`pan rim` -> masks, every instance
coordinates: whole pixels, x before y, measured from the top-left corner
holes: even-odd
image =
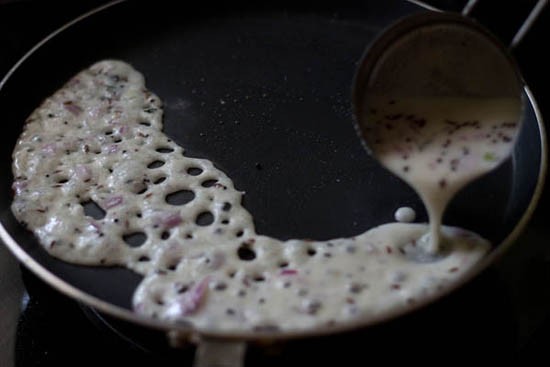
[[[493,251],[469,271],[462,276],[460,280],[441,292],[426,298],[409,308],[385,313],[365,321],[360,318],[339,323],[335,326],[277,332],[229,331],[218,331],[198,330],[190,326],[180,325],[144,317],[137,314],[128,309],[112,304],[89,294],[72,285],[51,272],[22,249],[8,232],[0,220],[0,238],[16,258],[28,269],[58,291],[75,301],[80,302],[99,311],[136,325],[165,332],[176,332],[179,340],[182,337],[195,341],[206,339],[221,339],[229,341],[253,341],[264,342],[331,335],[360,329],[376,325],[411,313],[447,296],[473,279],[486,269],[506,252],[523,231],[531,218],[542,194],[547,172],[547,142],[543,118],[537,103],[529,87],[524,83],[524,91],[527,96],[527,100],[534,112],[538,127],[541,149],[540,156],[539,173],[533,194],[526,209],[514,228],[499,245],[497,249]],[[0,92],[9,79],[25,61],[29,58],[40,48],[63,31],[85,19],[119,4],[127,2],[127,0],[114,0],[91,10],[77,17],[52,32],[40,41],[21,57],[0,81]],[[419,1],[405,0],[428,10],[440,11]]]

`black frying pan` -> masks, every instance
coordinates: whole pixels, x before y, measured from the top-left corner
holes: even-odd
[[[368,44],[383,28],[404,15],[426,10],[406,1],[350,1],[326,6],[302,6],[281,1],[259,5],[211,3],[183,11],[172,2],[158,0],[154,2],[122,2],[95,12],[68,26],[37,47],[18,64],[0,85],[0,108],[6,128],[1,137],[0,151],[3,172],[11,172],[11,153],[26,117],[47,97],[78,71],[103,58],[118,58],[128,62],[145,75],[148,88],[161,97],[165,105],[165,132],[186,149],[188,156],[208,158],[232,178],[237,188],[246,191],[244,206],[254,215],[257,232],[282,239],[295,238],[323,239],[356,235],[374,226],[392,221],[394,210],[403,205],[412,206],[419,213],[418,222],[428,220],[422,204],[412,189],[378,165],[363,149],[352,125],[350,90],[356,64]],[[540,194],[544,175],[546,148],[534,100],[528,95],[530,102],[525,112],[523,129],[512,159],[459,194],[448,209],[443,223],[464,227],[479,233],[495,244],[492,254],[464,280],[469,279],[495,259],[512,241],[526,223]],[[1,231],[3,239],[20,260],[58,289],[106,313],[148,326],[169,330],[177,327],[135,317],[129,310],[131,296],[141,277],[125,269],[75,266],[49,256],[31,235],[17,224],[10,211],[12,176],[7,173],[0,182]],[[273,334],[262,337],[271,339],[290,336]]]

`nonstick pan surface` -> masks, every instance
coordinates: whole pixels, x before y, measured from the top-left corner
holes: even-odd
[[[137,322],[144,322],[131,314],[131,296],[141,277],[126,269],[77,266],[60,261],[48,255],[29,232],[18,225],[11,213],[11,154],[26,117],[49,95],[80,70],[104,58],[122,59],[145,75],[147,87],[164,101],[164,131],[175,141],[185,148],[188,156],[208,159],[232,178],[237,189],[245,191],[243,204],[254,216],[257,232],[281,239],[296,238],[325,239],[357,235],[374,226],[393,221],[394,211],[401,206],[410,206],[417,210],[419,223],[428,221],[423,205],[412,189],[377,164],[363,149],[352,125],[350,90],[356,65],[365,48],[382,29],[401,17],[424,9],[405,1],[362,1],[338,2],[330,6],[304,6],[283,2],[257,4],[212,2],[183,11],[175,2],[162,1],[148,2],[132,1],[113,4],[66,27],[37,47],[16,66],[0,86],[0,109],[5,128],[1,136],[0,153],[4,178],[0,183],[0,208],[3,239],[21,261],[60,290],[101,310]],[[463,227],[477,232],[495,244],[493,252],[470,276],[482,269],[508,246],[528,219],[539,196],[544,176],[546,151],[543,132],[534,99],[529,94],[523,127],[513,157],[496,170],[461,192],[452,203],[445,216],[444,223]],[[163,326],[149,322],[150,326]]]

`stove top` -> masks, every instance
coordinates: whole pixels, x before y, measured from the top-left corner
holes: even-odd
[[[337,364],[351,365],[363,360],[383,359],[387,362],[440,361],[443,357],[452,362],[486,361],[494,364],[500,362],[527,365],[550,360],[545,350],[550,338],[550,263],[550,231],[546,226],[547,194],[544,194],[532,220],[513,248],[497,263],[465,287],[440,301],[413,314],[372,328],[344,335],[297,341],[286,344],[250,348],[247,354],[247,366],[296,366],[304,364],[332,365]],[[0,246],[0,366],[13,367],[42,366],[46,367],[111,365],[111,361],[123,361],[136,367],[173,363],[190,366],[193,356],[193,349],[172,350],[159,342],[163,336],[102,315],[58,293],[19,265],[4,247]],[[2,47],[0,58],[0,76],[4,74],[32,45],[65,22],[105,1],[96,0],[0,1],[0,40]],[[547,34],[548,13],[548,8],[515,53],[528,84],[532,89],[544,116],[550,116],[546,65],[550,64],[539,48]],[[431,1],[435,5],[451,9],[460,9],[456,1]],[[494,8],[479,15],[494,21]]]

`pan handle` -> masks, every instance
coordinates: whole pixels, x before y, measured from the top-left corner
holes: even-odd
[[[239,340],[230,340],[217,338],[207,337],[191,333],[187,333],[176,330],[171,330],[166,335],[170,344],[173,348],[184,348],[189,346],[190,342],[197,345],[195,352],[195,359],[193,362],[193,367],[244,367],[244,357],[246,350],[246,342]]]
[[[217,340],[207,339],[200,341],[195,352],[194,367],[243,367],[246,347],[246,343],[242,341],[237,341]]]
[[[169,344],[174,348],[184,348],[188,347],[192,344],[196,345],[193,367],[244,367],[244,359],[247,343],[241,340],[231,340],[207,337],[195,334],[191,332],[187,333],[182,331],[172,330],[166,334]]]

